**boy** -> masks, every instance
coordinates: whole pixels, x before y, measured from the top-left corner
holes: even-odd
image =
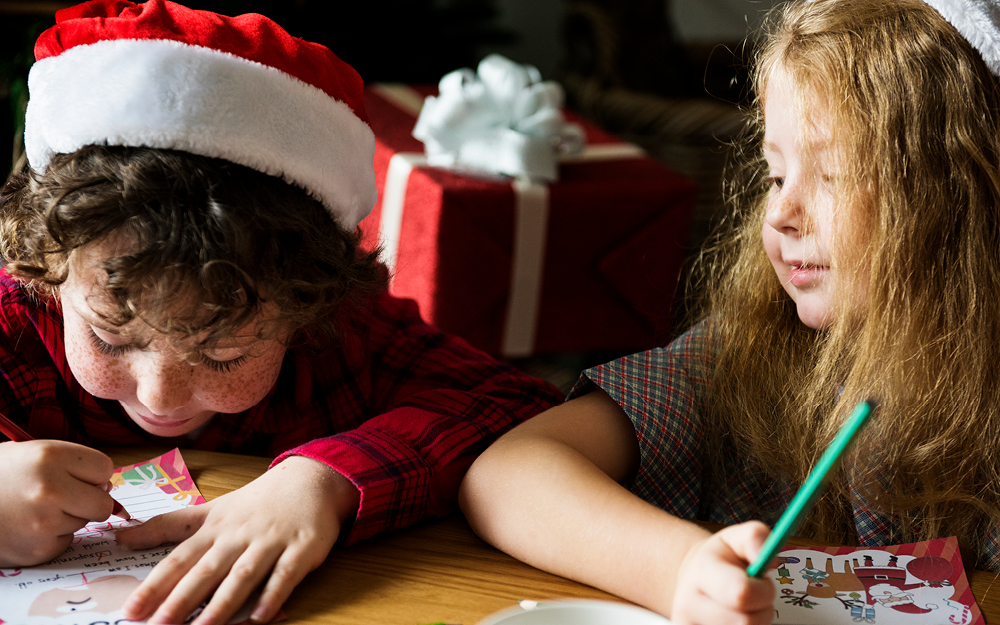
[[[365,121],[359,76],[324,47],[296,39],[259,14],[230,18],[158,0],[139,5],[116,0],[95,0],[57,13],[57,25],[40,36],[31,73],[25,139],[31,171],[12,176],[4,190],[0,215],[0,254],[10,262],[0,275],[0,409],[39,441],[0,444],[0,466],[7,479],[0,487],[0,567],[37,564],[59,554],[77,527],[107,517],[113,504],[103,489],[113,468],[109,459],[91,446],[160,443],[277,457],[270,472],[238,491],[119,534],[119,541],[140,549],[168,541],[184,541],[149,576],[124,607],[128,619],[179,623],[211,595],[196,624],[223,623],[266,578],[253,620],[268,622],[304,575],[323,561],[334,542],[349,542],[453,510],[459,480],[478,453],[501,433],[561,399],[555,390],[422,323],[414,304],[387,296],[385,272],[372,253],[359,251],[356,227],[375,201],[372,134]]]

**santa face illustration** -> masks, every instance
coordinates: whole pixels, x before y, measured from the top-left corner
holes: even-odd
[[[36,597],[29,610],[29,616],[43,616],[56,617],[76,613],[88,613],[109,614],[119,610],[133,590],[139,586],[141,580],[129,575],[110,575],[70,586],[46,591]]]

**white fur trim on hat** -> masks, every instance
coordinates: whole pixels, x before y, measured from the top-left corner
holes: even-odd
[[[71,153],[89,144],[122,145],[172,149],[225,159],[281,178],[300,187],[322,202],[341,225],[351,230],[369,213],[376,199],[373,159],[375,147],[374,133],[346,104],[279,70],[223,52],[173,41],[124,39],[104,41],[73,47],[60,54],[34,63],[29,75],[30,100],[26,114],[25,145],[30,165],[43,172],[55,153]]]
[[[978,50],[992,73],[1000,77],[1000,4],[995,0],[924,0],[957,29],[970,44]]]

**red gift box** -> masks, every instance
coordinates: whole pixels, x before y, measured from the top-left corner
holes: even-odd
[[[383,244],[383,257],[393,273],[391,293],[416,300],[426,320],[497,356],[518,357],[544,353],[607,351],[631,352],[649,348],[669,338],[673,300],[689,234],[696,189],[693,182],[648,157],[637,148],[567,112],[567,119],[584,126],[588,146],[582,155],[560,161],[558,182],[543,186],[499,177],[426,166],[422,143],[411,135],[424,96],[436,94],[436,87],[373,85],[365,89],[365,104],[376,139],[375,168],[379,199],[371,215],[361,223],[366,245]]]

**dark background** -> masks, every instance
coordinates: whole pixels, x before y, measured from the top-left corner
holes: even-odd
[[[655,134],[648,112],[645,120],[604,119],[609,112],[595,109],[595,93],[618,90],[665,98],[683,98],[718,103],[738,102],[743,98],[744,72],[739,42],[684,44],[679,41],[674,25],[670,23],[664,0],[551,0],[546,6],[559,17],[553,43],[524,41],[532,33],[505,19],[497,0],[381,0],[377,2],[341,2],[333,0],[191,0],[187,5],[228,15],[257,11],[271,17],[292,34],[324,44],[357,69],[367,82],[435,83],[443,74],[460,67],[474,67],[488,51],[531,50],[534,42],[536,54],[552,55],[556,58],[513,60],[536,63],[546,74],[567,86],[569,106],[620,132]],[[18,153],[16,136],[26,96],[25,79],[33,57],[31,48],[38,34],[54,22],[53,11],[72,2],[0,1],[0,168],[7,173]]]

